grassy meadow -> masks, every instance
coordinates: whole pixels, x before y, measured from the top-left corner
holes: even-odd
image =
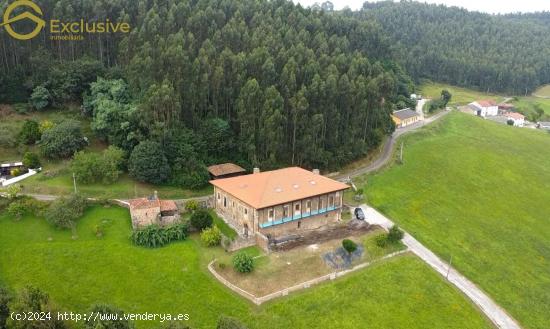
[[[548,85],[546,85],[542,86],[536,90],[533,94],[534,95],[541,97],[543,97],[550,98],[550,84]]]
[[[77,238],[72,240],[70,231],[61,231],[54,229],[42,219],[27,216],[16,222],[5,214],[0,214],[0,280],[14,290],[31,283],[47,292],[60,309],[77,312],[87,311],[95,303],[108,303],[121,308],[127,312],[175,313],[189,313],[192,328],[213,328],[220,314],[235,316],[252,328],[356,328],[360,327],[381,328],[449,328],[466,329],[492,328],[490,324],[466,298],[413,255],[400,256],[345,277],[257,307],[233,293],[210,275],[205,267],[212,258],[228,256],[219,248],[204,248],[195,235],[188,240],[157,249],[147,249],[132,245],[129,238],[131,228],[128,211],[124,208],[95,206],[88,209],[77,225]],[[137,322],[137,328],[159,328],[157,322]],[[102,238],[94,236],[95,226],[106,221]]]
[[[467,277],[476,283],[517,319],[525,328],[546,329],[550,320],[550,155],[550,133],[525,129],[516,129],[460,113],[452,113],[440,121],[404,138],[404,164],[396,164],[376,175],[365,177],[362,181],[369,203],[386,214],[441,257],[448,260],[452,257],[452,264]]]
[[[429,82],[424,84],[420,85],[418,92],[420,94],[425,98],[436,99],[440,98],[441,92],[443,89],[447,89],[452,95],[452,99],[449,103],[450,106],[466,105],[476,100],[480,100],[484,99],[493,100],[499,102],[505,98],[496,94],[489,94],[477,91],[470,89],[458,87],[440,83]]]

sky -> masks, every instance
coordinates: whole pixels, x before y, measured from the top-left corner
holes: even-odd
[[[421,2],[444,4],[450,6],[456,6],[465,8],[472,11],[479,11],[489,13],[500,13],[521,12],[550,11],[550,0],[422,0]],[[347,6],[353,10],[361,9],[364,0],[330,0],[334,5],[335,9],[341,9]],[[309,6],[317,2],[321,3],[325,0],[292,0],[296,3],[300,3],[304,6]],[[376,1],[378,0],[370,0],[370,2]]]

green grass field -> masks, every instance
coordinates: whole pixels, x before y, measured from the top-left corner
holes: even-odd
[[[378,175],[367,177],[365,189],[368,202],[392,218],[414,236],[444,259],[451,259],[457,269],[487,292],[526,328],[546,329],[550,319],[550,133],[525,129],[516,129],[459,113],[452,113],[441,121],[403,139],[405,143],[404,164],[392,166]]]
[[[528,97],[520,97],[516,100],[512,101],[512,102],[518,110],[527,116],[531,113],[535,112],[535,109],[538,107],[543,110],[546,115],[550,118],[550,99],[539,98],[532,96]]]
[[[541,97],[545,97],[550,98],[550,85],[544,85],[546,86],[542,86],[536,90],[533,94],[534,95]]]
[[[444,88],[445,89],[449,90],[452,95],[452,98],[449,105],[456,106],[461,105],[465,105],[477,100],[490,99],[499,102],[503,100],[503,97],[495,94],[489,94],[469,89],[438,83],[434,83],[433,82],[422,84],[419,88],[419,93],[425,98],[436,99],[440,98],[441,92]]]
[[[87,311],[93,303],[109,303],[130,312],[189,313],[192,328],[213,328],[220,314],[236,316],[252,328],[393,328],[449,328],[466,329],[492,328],[490,324],[460,293],[414,256],[404,255],[378,264],[335,281],[257,307],[235,294],[211,277],[206,268],[208,261],[225,253],[219,248],[205,249],[195,236],[188,240],[158,249],[149,249],[133,246],[129,240],[130,222],[127,210],[122,208],[93,206],[77,224],[78,239],[72,240],[71,232],[55,230],[43,220],[28,216],[17,222],[2,214],[0,220],[0,280],[14,290],[30,283],[48,292],[60,309],[78,312]],[[101,239],[94,235],[94,227],[104,219],[108,224]],[[138,328],[158,328],[160,324],[153,322],[137,322]]]

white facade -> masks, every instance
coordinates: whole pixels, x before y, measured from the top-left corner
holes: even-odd
[[[476,113],[474,113],[478,116],[484,117],[491,116],[497,116],[498,114],[498,105],[494,104],[490,104],[475,102],[474,102],[470,104],[470,105]]]
[[[525,121],[524,117],[521,115],[512,115],[508,114],[507,117],[508,120],[512,120],[514,122],[513,126],[518,127],[524,127]]]

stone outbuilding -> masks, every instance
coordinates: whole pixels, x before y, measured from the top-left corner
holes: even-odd
[[[172,224],[173,223],[179,221],[180,217],[178,208],[175,202],[171,200],[159,200],[156,191],[154,195],[146,198],[141,198],[129,200],[129,206],[133,229],[140,228],[155,224],[163,226]]]

